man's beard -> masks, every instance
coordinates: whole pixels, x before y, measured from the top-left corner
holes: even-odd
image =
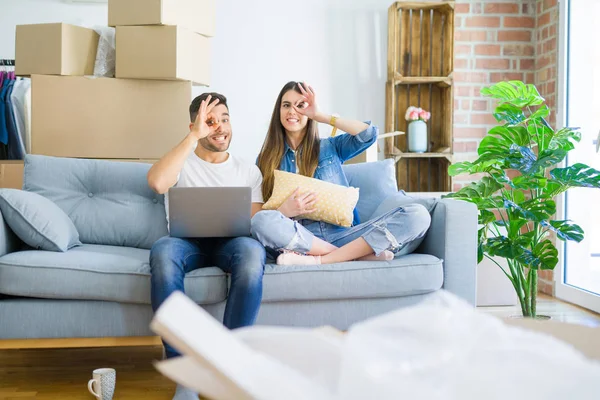
[[[199,142],[200,145],[207,150],[213,152],[223,152],[227,151],[230,145],[231,141],[231,135],[229,135],[229,137],[228,142],[224,144],[224,148],[220,148],[211,143],[208,137],[200,139]]]

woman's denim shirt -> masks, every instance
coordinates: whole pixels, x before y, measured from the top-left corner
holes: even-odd
[[[315,178],[336,184],[348,187],[349,185],[347,178],[342,168],[342,164],[346,161],[358,155],[371,146],[377,140],[378,128],[369,121],[364,122],[369,125],[365,130],[354,136],[346,133],[335,137],[323,138],[320,141],[320,149],[319,162],[313,178]],[[296,154],[286,142],[284,154],[280,166],[279,170],[296,173]],[[360,221],[355,207],[353,225],[358,225]]]

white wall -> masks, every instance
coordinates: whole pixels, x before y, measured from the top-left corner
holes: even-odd
[[[315,88],[322,111],[360,119],[372,119],[384,133],[385,93],[387,41],[387,9],[393,0],[306,0],[293,2],[281,0],[217,0],[217,32],[214,38],[211,62],[213,75],[210,90],[224,93],[228,98],[232,115],[233,135],[232,153],[253,161],[260,149],[277,94],[282,86],[290,80],[305,80]],[[107,23],[107,5],[68,5],[58,0],[0,0],[0,58],[14,58],[14,33],[16,24],[51,22],[64,22],[87,26]],[[324,137],[330,133],[329,126],[323,126],[320,131]],[[197,88],[195,94],[201,94],[207,88]]]

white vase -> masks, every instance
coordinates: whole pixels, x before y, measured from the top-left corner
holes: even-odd
[[[423,153],[427,151],[427,126],[425,122],[420,120],[409,122],[408,129],[408,151],[411,152]]]

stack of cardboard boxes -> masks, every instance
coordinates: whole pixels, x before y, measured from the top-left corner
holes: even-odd
[[[210,50],[211,38],[214,34],[216,0],[108,0],[109,25],[116,28],[116,78],[93,77],[99,36],[94,30],[62,23],[25,25],[17,26],[16,39],[16,75],[31,77],[31,124],[30,153],[50,156],[144,161],[153,162],[177,144],[188,133],[189,117],[188,109],[192,96],[192,85],[208,86],[210,82]],[[22,163],[4,162],[0,169],[0,187],[22,187]]]

